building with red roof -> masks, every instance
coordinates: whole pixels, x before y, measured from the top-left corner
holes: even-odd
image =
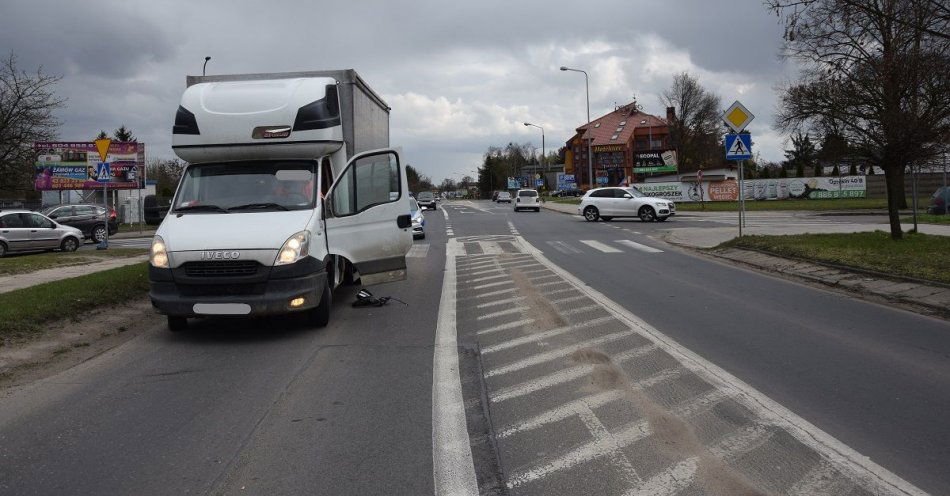
[[[676,155],[670,143],[670,134],[667,120],[641,111],[635,101],[591,121],[589,130],[587,124],[578,127],[575,134],[566,144],[565,173],[574,174],[578,188],[588,188],[590,183],[588,176],[588,139],[592,150],[595,187],[626,184],[640,180],[649,174],[676,173]],[[669,115],[674,109],[667,109]]]

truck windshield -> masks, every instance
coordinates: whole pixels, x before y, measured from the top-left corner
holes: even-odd
[[[201,164],[189,166],[184,175],[174,206],[174,211],[215,212],[224,213],[244,211],[300,210],[313,208],[316,189],[317,163],[312,161],[245,161],[239,162]]]

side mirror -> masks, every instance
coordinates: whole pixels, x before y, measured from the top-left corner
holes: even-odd
[[[627,199],[631,199],[634,197],[631,194],[627,193],[625,194],[624,194],[623,198]]]

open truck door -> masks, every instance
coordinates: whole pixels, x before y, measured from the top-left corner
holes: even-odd
[[[410,202],[406,173],[395,150],[383,149],[364,152],[351,158],[328,192],[324,205],[328,252],[345,258],[351,262],[359,273],[363,286],[406,279],[406,265],[405,256],[412,244]]]

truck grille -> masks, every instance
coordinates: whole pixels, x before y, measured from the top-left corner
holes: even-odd
[[[186,275],[190,277],[220,277],[243,276],[253,275],[257,273],[260,264],[255,261],[208,261],[206,262],[186,262],[182,266]]]
[[[177,287],[181,295],[187,297],[235,296],[258,295],[264,294],[266,290],[266,283],[253,283],[251,284],[178,284]]]

